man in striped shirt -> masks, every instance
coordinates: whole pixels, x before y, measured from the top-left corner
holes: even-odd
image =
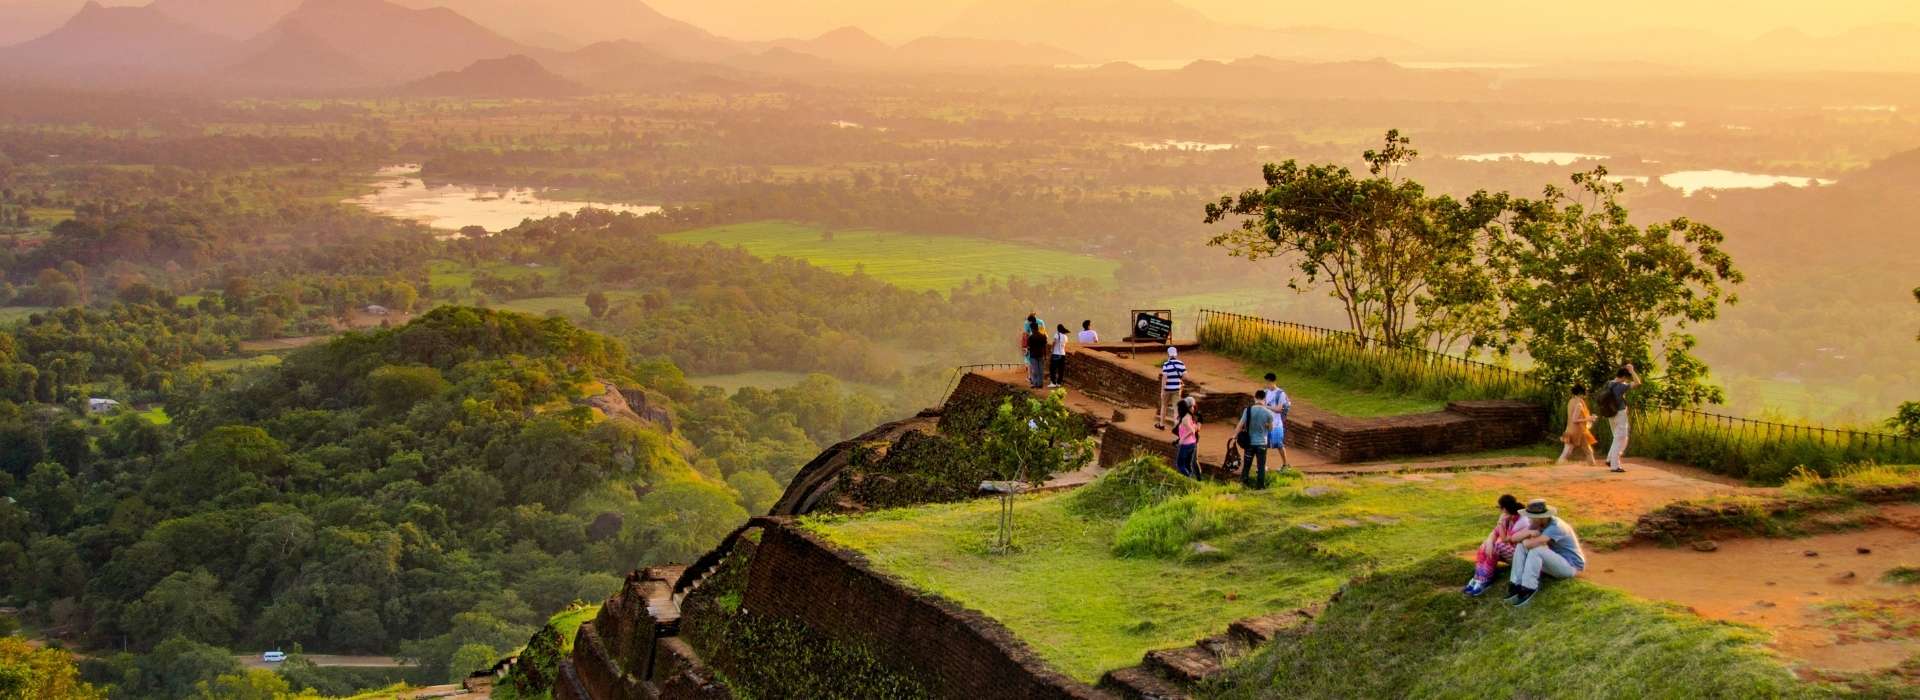
[[[1161,366],[1160,375],[1162,388],[1155,425],[1156,429],[1165,429],[1165,417],[1170,405],[1180,399],[1184,385],[1185,365],[1178,357],[1178,350],[1174,347],[1167,347],[1168,360]]]

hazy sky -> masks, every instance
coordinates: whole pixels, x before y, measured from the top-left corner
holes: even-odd
[[[1513,31],[1579,35],[1605,34],[1651,27],[1696,28],[1733,36],[1750,37],[1788,26],[1812,33],[1831,33],[1860,25],[1893,22],[1920,24],[1920,0],[1618,0],[1580,5],[1529,0],[1225,0],[1186,0],[1186,4],[1224,22],[1276,27],[1309,25],[1375,29],[1430,44],[1435,36],[1496,38]],[[652,4],[663,12],[738,38],[769,38],[814,34],[843,25],[859,25],[889,40],[902,40],[934,31],[968,4],[968,0],[653,0]]]

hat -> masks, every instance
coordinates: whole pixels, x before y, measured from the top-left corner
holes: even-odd
[[[1529,518],[1544,519],[1549,519],[1557,516],[1557,509],[1550,507],[1544,499],[1535,499],[1528,502],[1528,503],[1521,513]]]
[[[1167,351],[1168,357],[1178,357],[1178,351],[1177,347],[1168,346]]]

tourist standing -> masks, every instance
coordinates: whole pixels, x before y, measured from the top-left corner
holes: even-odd
[[[1201,476],[1198,465],[1197,451],[1200,435],[1200,423],[1194,405],[1194,400],[1188,396],[1177,403],[1176,440],[1176,454],[1175,467],[1180,474],[1197,479]]]
[[[1275,416],[1266,405],[1267,394],[1265,390],[1259,390],[1255,392],[1255,403],[1243,410],[1235,429],[1235,439],[1242,451],[1241,477],[1245,487],[1257,489],[1265,488],[1265,477],[1267,461],[1267,446]],[[1257,465],[1257,477],[1253,470]]]
[[[1031,356],[1027,349],[1028,337],[1038,329],[1044,328],[1035,311],[1027,316],[1023,325],[1023,329],[1017,337],[1016,346],[1019,348],[1023,364],[1031,361]]]
[[[1505,599],[1516,607],[1527,605],[1538,591],[1544,575],[1564,579],[1576,577],[1585,567],[1584,554],[1576,532],[1571,525],[1557,517],[1557,512],[1542,499],[1531,500],[1522,513],[1530,522],[1529,529],[1539,533],[1524,540],[1515,549],[1510,582],[1510,595]]]
[[[1177,347],[1167,347],[1168,359],[1162,364],[1160,372],[1161,390],[1155,424],[1155,429],[1165,429],[1164,418],[1171,403],[1180,399],[1184,386],[1185,364],[1179,359]]]
[[[1029,383],[1031,387],[1036,389],[1043,388],[1045,377],[1045,365],[1049,350],[1049,340],[1043,328],[1036,327],[1027,334],[1026,353],[1029,372]]]
[[[1274,415],[1272,427],[1267,444],[1268,450],[1277,450],[1282,460],[1282,468],[1290,468],[1290,462],[1285,447],[1285,420],[1290,413],[1291,405],[1290,399],[1284,389],[1280,388],[1277,383],[1277,374],[1268,372],[1265,376],[1267,383],[1265,404]]]
[[[1056,332],[1052,340],[1049,370],[1050,378],[1050,387],[1060,387],[1064,385],[1066,370],[1066,362],[1068,338],[1068,329],[1064,324],[1056,325]]]
[[[1602,414],[1609,418],[1612,437],[1607,459],[1611,472],[1625,473],[1622,462],[1629,440],[1630,424],[1627,397],[1629,391],[1642,385],[1642,380],[1633,364],[1629,363],[1616,372],[1616,378],[1606,386],[1607,395],[1602,397]]]
[[[1572,389],[1572,396],[1567,405],[1567,425],[1562,437],[1563,449],[1555,464],[1564,464],[1575,450],[1584,450],[1588,466],[1597,466],[1594,446],[1598,443],[1590,428],[1596,419],[1586,403],[1587,388],[1583,385],[1575,385]]]
[[[1081,344],[1086,345],[1097,344],[1100,340],[1098,332],[1092,328],[1093,322],[1090,320],[1083,320],[1081,330],[1078,334],[1078,339]]]

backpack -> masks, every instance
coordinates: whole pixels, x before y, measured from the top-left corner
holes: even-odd
[[[1619,397],[1613,389],[1614,383],[1610,383],[1605,386],[1602,394],[1596,403],[1596,416],[1610,419],[1615,416],[1625,407],[1621,405]]]

